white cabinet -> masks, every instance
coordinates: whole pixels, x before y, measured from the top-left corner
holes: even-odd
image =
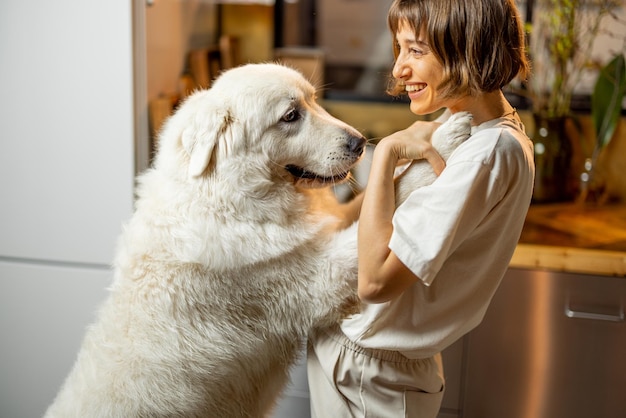
[[[14,258],[102,264],[110,263],[121,220],[129,216],[132,209],[134,166],[133,56],[132,43],[131,6],[130,2],[36,1],[3,0],[0,6],[0,92],[0,197],[0,256]]]
[[[40,418],[56,394],[74,361],[86,327],[94,318],[97,307],[104,298],[112,276],[107,269],[97,269],[55,266],[0,261],[0,416],[9,418]]]

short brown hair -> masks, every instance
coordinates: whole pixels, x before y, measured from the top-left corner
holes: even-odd
[[[392,34],[394,55],[397,59],[400,50],[395,37],[400,26],[406,23],[413,30],[416,36],[425,35],[431,50],[444,67],[443,81],[437,88],[444,97],[453,97],[482,92],[490,92],[504,87],[518,76],[524,80],[529,75],[529,65],[525,49],[525,32],[519,13],[513,0],[394,0],[388,14],[388,24]],[[403,92],[402,86],[392,78],[388,90],[388,94],[397,95]]]

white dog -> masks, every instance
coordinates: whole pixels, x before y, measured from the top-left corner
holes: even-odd
[[[343,180],[362,154],[366,140],[353,128],[327,114],[315,101],[315,89],[296,71],[273,64],[253,64],[226,71],[209,90],[191,95],[168,121],[161,135],[155,165],[139,178],[137,209],[121,236],[115,264],[115,281],[95,323],[88,330],[75,365],[46,414],[46,418],[132,417],[263,417],[269,412],[287,382],[289,372],[311,328],[328,326],[358,308],[355,286],[357,274],[356,227],[336,232],[339,219],[332,215],[336,202],[324,186]],[[430,165],[416,164],[408,171],[428,173]],[[414,187],[433,181],[417,173]]]
[[[339,220],[327,214],[326,203],[336,204],[317,187],[342,181],[361,156],[366,140],[357,130],[330,116],[315,101],[315,89],[296,71],[273,64],[254,64],[226,71],[209,90],[197,92],[185,101],[163,128],[154,166],[139,178],[137,208],[120,239],[115,262],[115,279],[108,298],[85,337],[75,365],[45,417],[53,418],[130,417],[262,417],[269,411],[288,380],[289,367],[293,364],[311,327],[327,325],[353,311],[356,305],[356,237],[354,233],[331,234]]]

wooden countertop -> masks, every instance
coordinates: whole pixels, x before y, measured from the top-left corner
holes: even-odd
[[[585,205],[572,203],[531,205],[520,240],[510,265],[512,267],[555,270],[579,273],[618,276],[626,276],[626,205],[609,204],[600,206]]]

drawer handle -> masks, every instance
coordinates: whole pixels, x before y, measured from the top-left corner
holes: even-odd
[[[620,311],[617,315],[603,314],[591,312],[578,311],[572,310],[569,306],[565,306],[565,315],[570,318],[585,319],[604,321],[617,322],[623,322],[625,318],[624,312],[623,308],[620,308]]]

